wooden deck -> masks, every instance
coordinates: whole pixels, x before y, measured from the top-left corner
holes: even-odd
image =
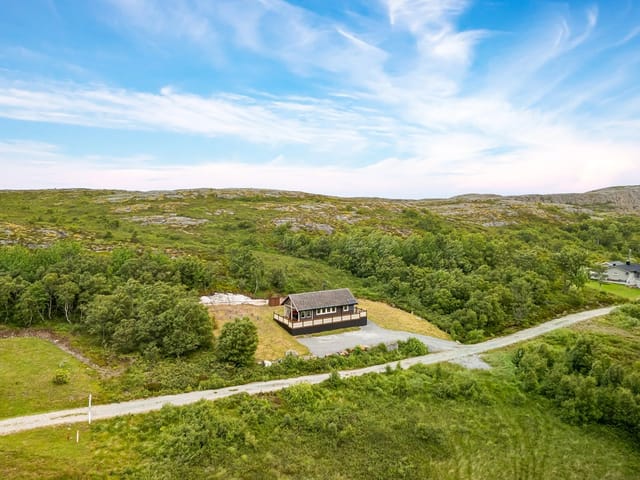
[[[351,327],[356,326],[363,326],[367,324],[367,314],[366,310],[356,308],[355,312],[348,314],[340,314],[328,317],[300,320],[293,320],[274,312],[273,319],[277,322],[291,334],[296,335],[314,333],[324,331]]]

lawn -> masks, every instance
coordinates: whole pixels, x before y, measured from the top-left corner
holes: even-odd
[[[358,299],[359,307],[368,311],[368,318],[380,326],[392,330],[400,330],[434,337],[449,340],[451,339],[448,334],[429,322],[413,314],[391,306],[385,303],[362,299]]]
[[[95,451],[92,445],[90,427],[86,424],[74,424],[74,425],[43,429],[19,433],[8,436],[0,436],[0,477],[4,479],[34,479],[53,478],[58,479],[87,478],[84,473],[97,467],[94,459]],[[76,444],[76,432],[79,432],[79,442]],[[93,477],[105,478],[105,475],[98,477],[96,470]]]
[[[96,372],[49,342],[38,338],[8,338],[0,340],[0,418],[9,417],[81,406],[87,403],[88,394],[99,395],[99,390]],[[62,367],[70,372],[70,382],[65,385],[54,385],[53,379],[57,369]]]
[[[217,305],[209,307],[209,311],[214,315],[216,323],[214,335],[218,336],[224,324],[237,318],[248,317],[258,328],[259,343],[256,354],[256,360],[272,360],[283,358],[288,350],[296,351],[300,355],[309,355],[309,350],[281,327],[273,319],[273,312],[279,307],[244,305]]]
[[[601,284],[595,281],[590,281],[586,284],[589,288],[612,294],[629,300],[636,300],[640,298],[640,289],[636,288],[631,288],[623,285],[615,284],[611,284],[607,283]]]

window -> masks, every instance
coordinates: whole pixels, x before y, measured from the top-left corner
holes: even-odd
[[[344,305],[342,309],[344,311],[342,312],[347,312],[349,311],[349,307],[348,305]]]
[[[301,311],[300,314],[300,319],[311,318],[312,316],[312,311]]]
[[[321,315],[325,314],[336,313],[337,309],[337,307],[325,307],[317,309],[316,310],[316,315]]]

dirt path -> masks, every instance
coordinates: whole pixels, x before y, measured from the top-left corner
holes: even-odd
[[[82,363],[97,371],[101,377],[106,378],[114,375],[115,371],[100,366],[71,347],[69,340],[49,330],[30,329],[26,331],[22,331],[0,330],[0,339],[13,338],[38,338],[50,342]]]
[[[162,408],[164,404],[181,405],[191,404],[200,400],[215,400],[240,393],[256,394],[276,391],[301,383],[317,384],[326,380],[330,374],[319,374],[293,378],[253,383],[219,389],[163,396],[118,403],[94,406],[91,413],[94,420],[106,419],[124,415],[144,413]],[[477,344],[439,352],[427,355],[354,370],[340,371],[339,375],[344,378],[364,375],[370,373],[383,373],[389,366],[394,367],[398,364],[404,369],[417,364],[434,364],[442,362],[456,361],[471,356],[531,339],[554,330],[610,313],[616,307],[607,307],[594,310],[568,315],[516,333]],[[73,409],[8,419],[0,421],[0,436],[16,432],[57,425],[83,422],[88,420],[88,408],[77,408]]]

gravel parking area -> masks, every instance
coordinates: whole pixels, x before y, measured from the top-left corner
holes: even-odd
[[[415,337],[422,342],[428,347],[430,352],[458,349],[462,346],[455,342],[403,331],[388,330],[381,327],[369,320],[367,325],[361,328],[357,331],[352,331],[330,335],[324,335],[315,337],[309,336],[296,337],[297,340],[308,348],[313,355],[321,357],[340,352],[359,345],[374,346],[382,343],[387,344],[391,344],[395,343],[399,340],[406,340],[411,337]]]

